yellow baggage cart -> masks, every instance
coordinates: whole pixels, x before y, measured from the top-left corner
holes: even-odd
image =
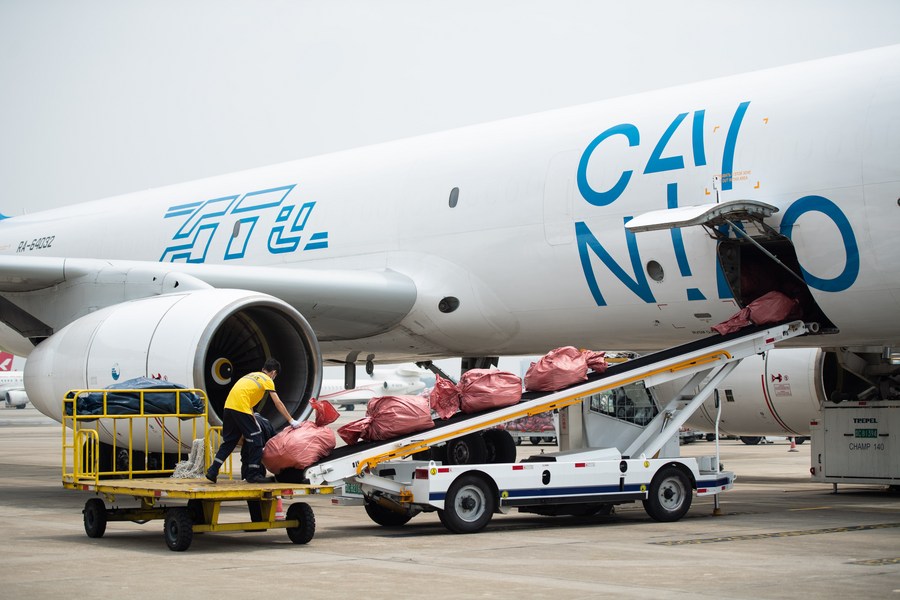
[[[86,503],[83,511],[85,532],[89,537],[102,538],[110,521],[130,521],[142,524],[152,520],[162,519],[165,543],[172,551],[183,551],[190,547],[194,533],[230,531],[264,531],[270,529],[285,529],[291,541],[298,544],[307,544],[316,533],[313,509],[306,502],[292,502],[283,516],[277,511],[283,501],[302,496],[334,493],[334,487],[307,484],[265,483],[253,484],[233,479],[231,459],[224,465],[217,483],[213,484],[201,476],[178,478],[172,476],[179,465],[182,469],[192,463],[204,472],[221,441],[221,427],[209,425],[207,397],[202,390],[171,387],[166,389],[71,390],[63,401],[62,440],[62,483],[65,488],[95,493]],[[250,521],[224,522],[219,519],[224,502],[248,502]],[[174,412],[156,413],[158,403],[144,401],[149,394],[172,394]],[[132,396],[135,401],[134,411],[123,414],[119,404],[109,399]],[[85,411],[79,400],[94,398],[94,410]],[[120,505],[123,499],[139,501],[139,506],[127,507]],[[184,408],[197,405],[196,398],[202,403],[202,411]],[[101,442],[107,446],[101,461]],[[194,401],[186,402],[188,394],[193,394]]]

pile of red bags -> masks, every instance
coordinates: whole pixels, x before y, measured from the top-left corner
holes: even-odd
[[[570,346],[554,349],[530,366],[525,376],[525,388],[530,391],[556,391],[587,380],[587,371],[591,370],[598,373],[604,373],[608,367],[604,352],[582,351]]]
[[[723,335],[731,333],[753,324],[760,325],[783,322],[789,319],[795,319],[803,316],[799,301],[777,291],[771,291],[753,301],[740,311],[727,320],[712,327],[713,330]]]
[[[347,424],[338,429],[338,434],[349,445],[364,441],[386,440],[402,435],[425,430],[433,426],[429,400],[421,396],[408,396],[386,396],[374,398],[368,402],[366,417]]]
[[[304,421],[299,428],[294,429],[289,426],[268,440],[263,451],[263,464],[271,472],[277,475],[284,469],[289,468],[304,469],[325,457],[335,448],[336,442],[335,433],[327,426],[339,418],[339,413],[329,402],[312,399],[311,403],[316,413],[316,421]]]

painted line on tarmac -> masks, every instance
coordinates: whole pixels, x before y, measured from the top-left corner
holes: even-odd
[[[656,542],[650,542],[655,545],[674,546],[752,540],[824,534],[895,528],[900,527],[900,523],[885,523],[879,524],[804,530],[730,536],[710,538],[702,538]]]
[[[892,558],[872,559],[855,561],[851,561],[847,564],[861,565],[866,566],[879,566],[895,564],[900,564],[900,557],[894,557]]]

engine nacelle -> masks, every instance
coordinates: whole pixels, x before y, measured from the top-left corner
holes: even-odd
[[[30,354],[24,370],[25,389],[33,405],[46,415],[61,421],[63,396],[71,389],[98,389],[136,377],[156,378],[204,390],[209,397],[211,422],[216,425],[233,382],[246,373],[259,370],[268,357],[277,358],[283,367],[276,380],[276,391],[294,418],[304,418],[309,412],[308,400],[318,394],[322,376],[322,358],[315,335],[305,318],[291,306],[272,296],[243,290],[211,289],[161,295],[118,304],[102,309],[78,319],[39,344]],[[286,423],[270,401],[256,407],[277,429]]]
[[[743,360],[717,388],[722,408],[719,434],[757,436],[772,435],[779,436],[810,436],[810,421],[819,415],[822,403],[827,396],[826,381],[833,382],[835,377],[825,371],[838,368],[835,360],[826,360],[829,354],[820,349],[794,348],[771,350],[761,355],[754,355]],[[715,399],[710,397],[687,422],[686,426],[699,431],[713,432],[716,414]]]
[[[25,390],[9,390],[4,394],[7,407],[24,408],[27,404],[29,400]]]

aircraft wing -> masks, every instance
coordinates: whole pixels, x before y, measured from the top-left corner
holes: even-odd
[[[385,331],[398,322],[410,311],[416,299],[416,285],[407,277],[391,270],[321,270],[308,268],[243,266],[41,257],[0,256],[0,295],[5,298],[0,314],[8,322],[10,313],[18,313],[19,321],[31,319],[56,329],[68,323],[60,322],[59,311],[53,314],[36,314],[37,306],[20,309],[7,300],[19,293],[45,290],[54,293],[57,303],[80,302],[93,308],[169,292],[211,288],[244,289],[272,295],[290,304],[304,315],[321,341],[365,337]],[[71,317],[82,312],[72,305],[63,312]],[[66,294],[76,287],[79,292]]]

